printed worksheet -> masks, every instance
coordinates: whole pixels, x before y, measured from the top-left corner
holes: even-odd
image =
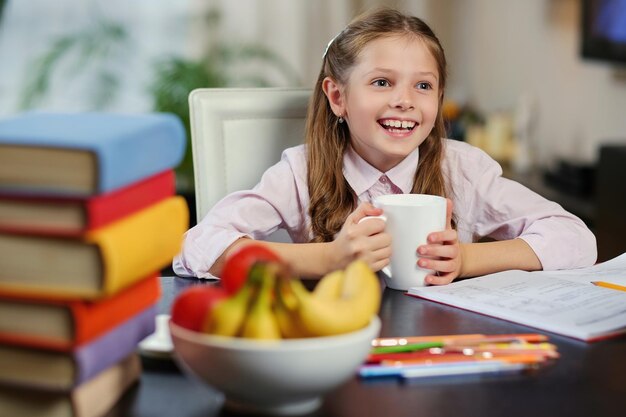
[[[414,287],[407,292],[411,295],[435,301],[583,340],[591,340],[619,333],[626,332],[626,292],[592,285],[591,282],[602,281],[619,284],[623,282],[614,278],[626,278],[626,256],[623,255],[606,263],[583,269],[553,272],[543,272],[507,271],[461,281],[444,286]]]
[[[572,270],[545,272],[545,274],[553,275],[560,278],[583,283],[587,283],[601,281],[619,285],[626,287],[626,252],[624,254],[605,262],[586,268]]]

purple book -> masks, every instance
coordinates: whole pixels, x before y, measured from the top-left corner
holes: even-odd
[[[139,342],[155,331],[155,320],[158,307],[154,304],[99,337],[68,354],[59,352],[10,346],[0,346],[0,385],[19,386],[56,391],[68,391],[97,375],[102,371],[121,361],[136,350]]]
[[[79,384],[91,378],[103,370],[127,357],[131,352],[135,351],[139,342],[155,331],[155,321],[157,309],[155,305],[135,315],[135,316],[89,343],[78,348],[75,353],[75,360],[77,368],[77,373],[76,384]]]

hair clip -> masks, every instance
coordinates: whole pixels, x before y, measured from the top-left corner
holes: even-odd
[[[325,58],[326,54],[327,54],[328,50],[333,42],[345,31],[345,28],[344,28],[331,39],[328,43],[325,49],[322,57]]]
[[[323,56],[322,56],[324,59],[327,53],[329,48],[335,39],[338,35],[335,35],[327,44],[327,45],[323,53]]]

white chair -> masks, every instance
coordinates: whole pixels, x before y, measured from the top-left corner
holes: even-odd
[[[304,143],[304,122],[311,89],[263,88],[250,89],[199,89],[192,91],[189,97],[192,147],[194,168],[197,220],[200,221],[214,204],[224,196],[235,191],[252,188],[260,179],[263,172],[278,161],[284,148]]]

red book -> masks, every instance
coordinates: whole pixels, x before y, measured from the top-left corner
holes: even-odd
[[[89,230],[95,229],[109,224],[175,194],[175,178],[174,171],[170,169],[120,189],[88,198],[62,197],[43,197],[35,195],[24,195],[0,193],[0,230],[11,233],[68,236],[77,236]]]
[[[112,296],[94,301],[79,300],[65,301],[57,301],[33,297],[20,297],[0,292],[0,343],[59,351],[71,351],[98,337],[156,303],[160,295],[160,284],[158,274],[155,273]]]

